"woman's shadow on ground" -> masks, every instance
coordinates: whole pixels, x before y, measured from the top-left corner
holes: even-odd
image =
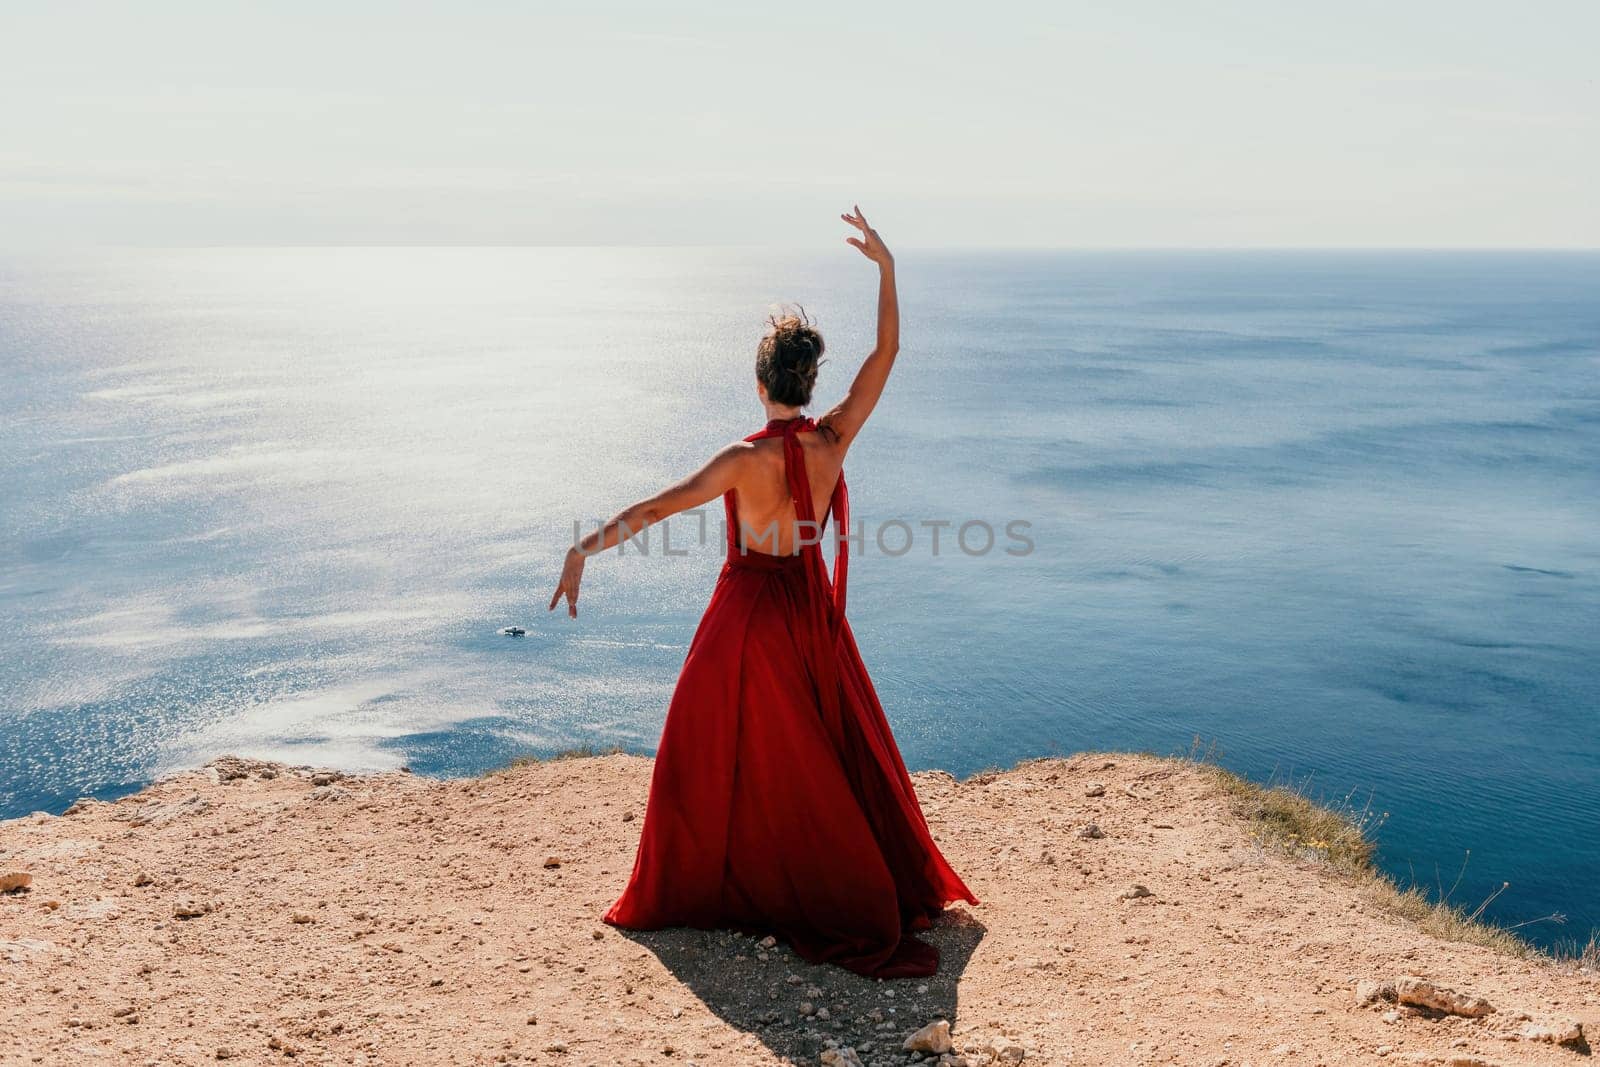
[[[937,974],[926,978],[883,981],[865,978],[831,965],[809,965],[781,943],[766,949],[757,939],[728,932],[681,929],[620,932],[655,954],[669,971],[722,1020],[744,1032],[778,1056],[813,1062],[829,1044],[853,1047],[865,1062],[889,1052],[900,1053],[903,1041],[911,1032],[939,1018],[957,1024],[957,983],[987,929],[962,908],[952,908],[918,937],[940,948],[941,960]]]

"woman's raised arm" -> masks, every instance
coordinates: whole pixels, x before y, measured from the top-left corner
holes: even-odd
[[[893,256],[856,205],[853,213],[842,214],[841,218],[861,232],[861,238],[851,237],[846,241],[878,266],[879,276],[876,343],[858,372],[845,397],[820,420],[820,425],[832,431],[840,447],[847,449],[877,404],[892,369],[899,347],[899,312]]]
[[[697,507],[735,487],[745,462],[752,453],[752,446],[741,440],[725,447],[698,471],[653,496],[630,505],[608,521],[599,529],[587,535],[567,552],[561,577],[548,607],[553,611],[564,595],[567,600],[569,616],[575,618],[584,564],[587,558],[616,546],[620,542],[675,514]]]

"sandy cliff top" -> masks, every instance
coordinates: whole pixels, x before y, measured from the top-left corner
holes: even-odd
[[[984,904],[954,909],[929,935],[945,956],[934,979],[873,982],[737,935],[683,930],[627,935],[598,921],[631,868],[652,762],[619,755],[525,765],[477,780],[437,781],[400,774],[350,778],[230,759],[168,780],[116,804],[82,803],[69,815],[0,822],[0,874],[28,872],[32,886],[0,896],[0,1063],[299,1064],[625,1064],[910,1063],[904,1038],[933,1019],[950,1020],[955,1048],[944,1062],[1054,1064],[1591,1064],[1574,1022],[1600,1034],[1600,975],[1432,938],[1388,912],[1348,879],[1259,844],[1210,773],[1186,763],[1122,755],[1038,761],[961,783],[938,772],[914,776],[936,838]],[[1430,996],[1404,978],[1415,975],[1462,995],[1443,1012],[1393,1002]]]

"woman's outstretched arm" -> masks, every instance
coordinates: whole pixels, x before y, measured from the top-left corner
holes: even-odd
[[[845,239],[879,267],[876,343],[855,377],[845,397],[822,418],[821,425],[831,430],[840,446],[847,449],[878,402],[893,366],[899,347],[899,312],[893,256],[856,205],[853,214],[845,214],[840,217],[861,232],[861,238],[852,237]]]
[[[742,441],[725,447],[697,472],[652,496],[630,505],[609,520],[599,529],[587,535],[567,552],[561,576],[548,608],[553,611],[564,595],[567,600],[569,616],[575,618],[584,564],[587,558],[611,548],[672,515],[697,507],[734,488],[746,460],[752,453],[752,446]]]

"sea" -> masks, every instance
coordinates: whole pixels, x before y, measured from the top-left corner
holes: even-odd
[[[904,331],[894,378],[846,462],[858,535],[850,569],[850,620],[909,766],[967,774],[1033,757],[1107,749],[1202,754],[1237,772],[1369,814],[1386,871],[1551,946],[1585,940],[1600,923],[1600,253],[1076,251],[900,251]],[[718,506],[589,564],[576,621],[546,607],[572,534],[693,470],[724,443],[762,427],[752,358],[768,314],[801,304],[828,340],[816,410],[840,398],[873,339],[874,270],[842,243],[837,249],[323,248],[125,250],[0,256],[0,818],[63,810],[78,796],[113,798],[226,752],[308,764],[456,777],[584,745],[649,753],[722,554]]]

